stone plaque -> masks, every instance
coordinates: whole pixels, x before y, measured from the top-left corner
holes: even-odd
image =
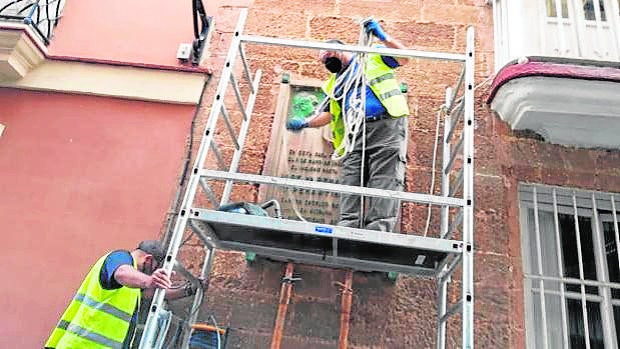
[[[287,120],[291,118],[309,118],[325,98],[320,88],[320,81],[293,81],[281,84],[270,142],[263,172],[266,175],[288,178],[334,183],[338,182],[340,171],[340,163],[331,159],[333,148],[330,141],[331,133],[328,126],[317,129],[307,129],[297,132],[288,131],[285,127]],[[320,223],[336,224],[338,217],[339,194],[323,192],[312,189],[287,188],[262,185],[259,192],[259,198],[261,202],[271,199],[277,199],[281,204],[283,218],[299,220],[299,215],[308,221]]]

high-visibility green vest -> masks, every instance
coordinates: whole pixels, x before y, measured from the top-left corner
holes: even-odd
[[[102,288],[99,281],[100,272],[107,255],[105,255],[96,262],[87,275],[70,304],[63,314],[57,326],[53,331],[45,346],[58,349],[97,349],[108,348],[121,349],[128,332],[133,315],[141,296],[141,289],[137,288],[121,287],[117,289],[107,290]],[[134,268],[136,264],[134,259]]]
[[[367,83],[390,116],[394,118],[404,117],[409,115],[409,108],[405,97],[400,88],[400,85],[394,74],[394,69],[386,65],[379,54],[368,54],[364,71]],[[341,108],[339,103],[333,98],[330,99],[330,112],[332,116],[330,127],[332,131],[333,137],[332,141],[335,149],[338,149],[344,137],[345,128],[343,119],[341,117]],[[322,86],[323,92],[328,96],[332,97],[335,88],[336,74],[331,74],[329,79]]]

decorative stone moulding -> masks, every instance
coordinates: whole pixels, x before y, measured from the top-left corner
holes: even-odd
[[[21,79],[38,66],[45,60],[45,48],[42,41],[36,36],[28,26],[22,24],[6,23],[0,22],[0,81],[12,81]]]
[[[487,102],[500,118],[508,123],[513,130],[527,130],[534,131],[550,143],[587,148],[620,149],[620,138],[618,134],[620,130],[620,63],[552,59],[541,57],[530,57],[513,62],[502,68],[495,79]]]
[[[199,101],[207,77],[210,73],[210,69],[202,67],[164,66],[137,63],[99,60],[86,57],[78,57],[50,55],[41,37],[35,33],[31,27],[20,23],[0,21],[0,87],[34,90],[84,94],[168,103],[196,105]]]

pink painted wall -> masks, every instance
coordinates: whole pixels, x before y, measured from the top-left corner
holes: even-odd
[[[0,233],[3,241],[0,256],[0,270],[3,280],[0,290],[0,307],[4,314],[0,319],[0,348],[40,348],[92,263],[109,249],[133,248],[140,239],[158,238],[163,220],[173,197],[185,150],[187,132],[195,107],[85,96],[0,89],[0,122],[7,127],[0,139]]]
[[[64,13],[49,47],[50,55],[144,64],[152,64],[166,66],[178,66],[180,62],[175,58],[179,43],[191,43],[193,39],[193,29],[191,1],[147,0],[124,1],[120,0],[81,0],[79,1],[67,1],[64,9]]]

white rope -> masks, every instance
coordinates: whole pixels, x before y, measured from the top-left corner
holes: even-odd
[[[430,196],[434,194],[436,167],[437,149],[440,136],[439,133],[439,128],[441,117],[442,112],[445,113],[447,112],[445,103],[439,107],[437,114],[434,145],[433,151],[432,166],[431,183],[429,191]],[[426,237],[428,233],[429,228],[432,214],[432,204],[428,204],[427,214],[427,218],[424,231],[424,236]],[[490,82],[494,78],[493,74],[486,79],[482,82],[474,87],[473,90],[474,91]],[[459,104],[463,102],[464,96],[461,96],[453,102],[454,108],[453,106],[452,110]]]
[[[341,115],[344,125],[344,137],[340,145],[335,149],[332,155],[332,160],[341,160],[354,149],[356,140],[360,129],[364,128],[363,150],[365,147],[365,125],[366,117],[365,112],[366,78],[364,73],[365,69],[367,53],[363,52],[357,54],[354,58],[357,62],[349,62],[349,65],[342,74],[338,76],[334,84],[334,88],[329,98],[335,101],[340,101],[341,109]],[[370,46],[372,42],[370,34],[366,32],[361,21],[360,37],[359,42],[361,46]],[[336,91],[340,91],[338,97]]]
[[[366,58],[367,54],[363,52],[354,57],[356,63],[350,62],[346,69],[337,77],[334,83],[334,88],[319,106],[312,117],[309,120],[313,119],[321,113],[329,101],[333,100],[340,103],[341,107],[341,115],[344,125],[344,138],[338,148],[334,149],[332,156],[332,160],[341,160],[354,149],[358,133],[362,128],[362,153],[360,173],[360,186],[364,185],[364,170],[366,139],[366,131],[365,127],[366,117],[366,78],[365,73]],[[371,34],[366,32],[364,25],[365,21],[360,21],[360,33],[359,42],[361,46],[370,46],[372,43]],[[296,204],[295,196],[291,193],[291,188],[286,188],[287,195],[292,204],[292,208],[296,216],[302,221],[306,221],[300,212]],[[360,196],[360,226],[363,220],[364,197]],[[283,149],[287,149],[287,144],[286,137],[284,134],[282,138],[283,145]],[[287,161],[286,165],[286,169],[290,174],[290,169]],[[340,91],[339,95],[336,91]]]
[[[217,340],[217,349],[221,349],[221,343],[222,341],[220,335],[220,329],[216,320],[214,316],[211,313],[210,317],[214,324],[216,330]]]
[[[439,109],[437,113],[436,120],[435,138],[433,150],[432,164],[431,183],[429,191],[429,195],[434,195],[435,178],[436,170],[436,165],[437,151],[439,139],[439,132],[441,116],[442,112],[445,111],[445,104],[439,107]],[[424,236],[427,236],[430,225],[432,210],[432,205],[428,204],[427,218],[424,231]]]
[[[337,77],[331,95],[327,97],[335,101],[340,101],[341,111],[341,116],[344,126],[344,133],[342,141],[338,147],[334,149],[332,156],[332,160],[341,160],[354,150],[358,133],[362,128],[362,146],[360,170],[360,186],[364,186],[365,157],[366,139],[366,80],[365,71],[366,59],[367,53],[359,53],[353,57],[345,71]],[[372,43],[371,34],[366,32],[364,25],[365,21],[360,21],[360,27],[359,46],[370,46]],[[364,204],[364,196],[360,194],[359,215],[359,228],[363,228]]]

